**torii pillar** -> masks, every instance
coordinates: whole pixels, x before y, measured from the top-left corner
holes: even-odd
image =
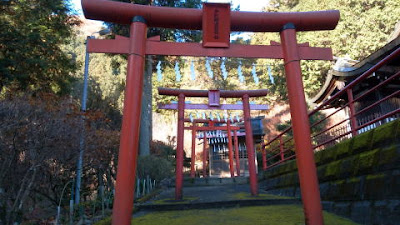
[[[135,186],[135,176],[131,175],[136,173],[136,164],[138,152],[140,121],[142,97],[145,49],[147,26],[144,19],[140,15],[133,18],[130,28],[130,42],[128,59],[126,83],[124,102],[123,116],[121,132],[117,172],[117,179],[118,184],[115,188],[115,197],[114,201],[112,218],[113,224],[127,224],[126,221],[131,221],[132,206],[134,195],[125,193],[133,193]]]

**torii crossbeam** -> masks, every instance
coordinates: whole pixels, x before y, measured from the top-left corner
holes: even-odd
[[[284,59],[290,108],[291,112],[302,200],[304,206],[305,220],[307,224],[323,224],[322,210],[319,193],[319,188],[311,142],[309,126],[301,73],[300,60],[332,60],[332,54],[330,48],[316,48],[298,44],[296,38],[296,32],[301,31],[331,30],[335,28],[339,19],[339,11],[277,13],[273,12],[246,12],[230,11],[229,4],[220,4],[204,3],[203,10],[197,9],[184,9],[164,7],[144,6],[107,0],[82,0],[82,7],[86,18],[115,23],[130,24],[130,38],[118,37],[114,40],[88,40],[87,47],[89,52],[102,52],[128,55],[127,79],[126,84],[117,173],[117,179],[112,220],[113,225],[126,225],[130,224],[133,203],[140,120],[140,115],[143,81],[144,58],[146,54],[165,55],[211,56]],[[160,42],[156,40],[146,40],[147,26],[169,28],[203,30],[203,44]],[[229,31],[280,32],[281,40],[281,45],[273,44],[269,46],[235,45],[229,43]]]

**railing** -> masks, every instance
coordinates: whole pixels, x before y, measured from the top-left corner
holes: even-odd
[[[400,90],[396,89],[390,90],[390,85],[394,83],[400,86],[400,70],[391,75],[386,75],[385,80],[375,84],[369,82],[370,88],[364,91],[360,84],[367,79],[371,79],[379,69],[392,61],[400,55],[400,47],[372,67],[324,102],[309,113],[309,117],[321,114],[323,118],[318,120],[310,125],[311,130],[313,149],[315,151],[321,150],[374,128],[390,121],[400,118]],[[264,163],[263,168],[266,169],[295,158],[294,143],[291,126],[262,146],[267,153],[262,155]],[[327,109],[330,104],[340,99],[347,99],[347,103],[341,106],[330,113],[321,113],[322,111]],[[332,122],[334,117],[338,120],[338,114],[343,112],[348,115],[344,119]],[[371,99],[374,95],[381,95],[377,100]],[[358,90],[353,98],[354,90]]]

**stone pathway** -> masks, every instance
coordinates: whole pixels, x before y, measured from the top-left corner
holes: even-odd
[[[304,216],[300,199],[291,198],[269,194],[263,191],[263,183],[259,184],[259,195],[255,197],[250,195],[250,188],[248,184],[243,184],[231,183],[231,184],[212,186],[197,186],[194,184],[183,188],[183,199],[179,201],[174,200],[175,191],[174,187],[169,188],[164,190],[154,198],[146,202],[139,204],[135,204],[136,212],[133,216],[132,222],[139,225],[150,225],[169,224],[182,225],[186,224],[197,225],[223,225],[227,224],[234,225],[257,225],[261,224],[278,225],[283,225],[304,224]],[[325,224],[330,225],[356,225],[352,221],[340,217],[333,214],[324,212]]]
[[[228,185],[206,186],[199,186],[183,187],[183,199],[179,201],[175,201],[175,189],[174,187],[164,190],[154,198],[144,203],[135,205],[138,211],[144,210],[146,211],[150,210],[161,211],[175,210],[188,209],[217,208],[241,206],[277,205],[282,204],[301,204],[300,200],[286,197],[268,194],[263,190],[262,185],[259,185],[260,188],[258,196],[251,196],[250,192],[250,188],[248,184],[226,184]]]

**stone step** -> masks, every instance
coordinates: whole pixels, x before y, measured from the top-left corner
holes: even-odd
[[[234,200],[224,201],[204,202],[190,203],[184,202],[182,203],[178,201],[172,200],[170,204],[169,203],[157,204],[139,204],[135,206],[138,211],[165,211],[180,210],[197,209],[220,208],[236,207],[251,206],[274,205],[302,204],[299,199],[249,199],[247,200]]]
[[[242,184],[246,184],[250,182],[248,177],[244,177],[224,178],[220,178],[209,177],[205,178],[184,178],[184,180],[183,184],[185,187],[196,186],[205,186],[224,185]],[[173,188],[175,185],[175,181],[173,181],[172,184]]]

